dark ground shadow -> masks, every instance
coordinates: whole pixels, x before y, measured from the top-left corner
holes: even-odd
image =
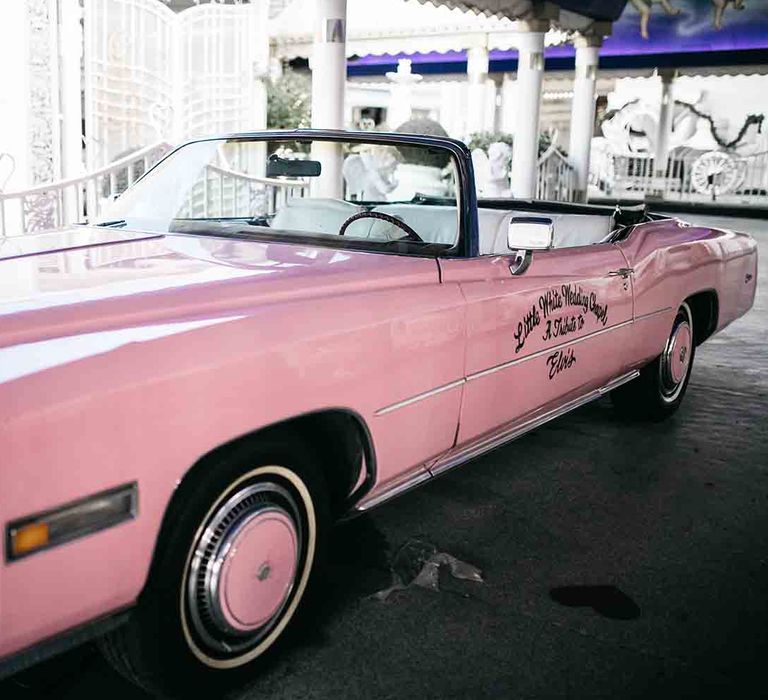
[[[331,531],[328,544],[326,565],[317,578],[303,614],[287,635],[284,646],[294,648],[300,653],[302,647],[321,645],[327,642],[324,630],[326,623],[336,615],[340,609],[388,585],[391,580],[388,541],[366,515],[335,526]],[[116,673],[102,656],[94,643],[88,643],[0,682],[0,699],[5,700],[26,700],[55,697],[62,700],[102,697],[137,700],[152,697]],[[280,662],[282,654],[277,654],[265,660],[264,669]]]
[[[639,606],[628,596],[615,586],[611,585],[571,585],[552,588],[550,592],[550,597],[559,604],[570,607],[589,607],[602,616],[613,620],[630,620],[638,618],[641,614]]]
[[[376,527],[370,517],[364,515],[338,524],[331,529],[324,567],[316,576],[306,600],[304,613],[286,636],[287,644],[294,647],[322,645],[327,641],[324,631],[327,622],[335,616],[339,610],[387,586],[391,580],[390,557],[390,547],[385,537]]]

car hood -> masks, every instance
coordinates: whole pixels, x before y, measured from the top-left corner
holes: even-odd
[[[368,290],[394,285],[424,282],[425,271],[437,273],[435,261],[371,254],[326,247],[202,236],[152,233],[81,226],[70,230],[0,240],[0,347],[108,328],[161,322],[170,318],[206,318],[273,302],[297,300],[322,295],[351,293],[363,287]]]

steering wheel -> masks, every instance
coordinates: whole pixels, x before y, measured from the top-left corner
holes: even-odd
[[[351,216],[343,223],[339,231],[339,235],[343,236],[349,226],[356,221],[365,218],[371,218],[383,220],[403,230],[406,234],[406,239],[415,242],[424,242],[424,240],[409,226],[404,222],[393,216],[385,213],[372,211],[362,211]]]

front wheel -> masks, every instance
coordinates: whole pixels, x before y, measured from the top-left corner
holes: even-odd
[[[149,581],[129,622],[101,643],[106,656],[121,673],[148,689],[173,693],[213,682],[218,689],[239,682],[240,673],[248,672],[275,645],[298,612],[317,565],[328,520],[328,501],[322,476],[298,446],[276,443],[241,449],[217,464],[208,464],[205,472],[182,485],[169,512]]]
[[[688,304],[684,302],[679,308],[663,351],[655,360],[641,370],[640,377],[610,393],[615,407],[622,413],[628,416],[656,421],[664,420],[677,410],[681,404],[687,388],[693,364],[695,352],[694,331],[692,314]]]

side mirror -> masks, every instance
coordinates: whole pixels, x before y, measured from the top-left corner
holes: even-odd
[[[544,250],[553,248],[553,234],[554,226],[551,218],[541,217],[512,217],[509,223],[507,236],[508,246],[511,250]]]

